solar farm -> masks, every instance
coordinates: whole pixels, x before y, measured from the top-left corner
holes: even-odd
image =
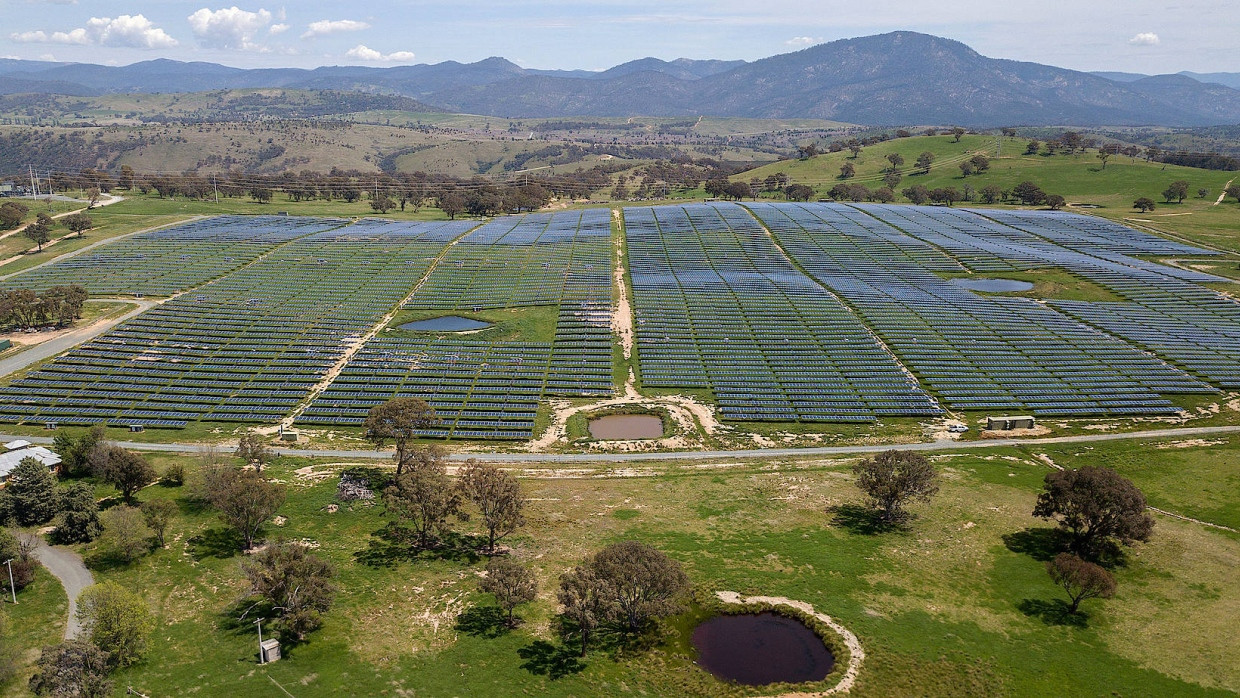
[[[394,397],[419,397],[433,405],[440,420],[424,437],[516,441],[534,437],[537,414],[553,398],[595,400],[617,395],[615,251],[622,241],[630,274],[639,388],[706,395],[726,421],[829,425],[1019,412],[1058,418],[1174,415],[1177,397],[1240,389],[1240,303],[1206,285],[1227,280],[1150,259],[1215,253],[1073,213],[856,204],[706,203],[623,209],[623,229],[613,229],[612,210],[596,209],[429,223],[266,216],[216,216],[121,238],[0,280],[4,288],[40,289],[64,283],[81,283],[95,298],[159,298],[157,306],[0,386],[0,423],[178,427],[194,424],[294,424],[309,428],[357,428],[370,408]],[[1058,269],[1105,289],[1120,300],[1102,302],[1043,299],[970,291],[951,278]],[[543,336],[520,336],[494,328],[463,332],[402,330],[393,318],[494,313],[542,313],[552,325]]]

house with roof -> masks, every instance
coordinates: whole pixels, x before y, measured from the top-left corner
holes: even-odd
[[[43,464],[50,469],[54,470],[61,464],[62,460],[58,454],[43,446],[37,446],[26,440],[15,440],[4,445],[5,452],[0,454],[0,483],[6,482],[14,469],[26,458],[33,458]]]

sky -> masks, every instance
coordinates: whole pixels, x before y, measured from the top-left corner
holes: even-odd
[[[323,65],[395,65],[453,60],[468,62],[502,55],[523,67],[599,70],[641,57],[752,60],[834,40],[900,30],[918,31],[959,40],[987,56],[1037,62],[1081,70],[1108,70],[1146,73],[1197,72],[1240,72],[1240,17],[1227,2],[1192,0],[1042,0],[1036,3],[983,0],[883,0],[879,2],[714,0],[383,0],[352,2],[309,0],[282,3],[208,4],[201,0],[0,0],[0,57],[122,65],[155,58],[212,62],[241,67],[313,67]]]

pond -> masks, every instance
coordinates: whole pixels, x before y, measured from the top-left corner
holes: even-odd
[[[664,429],[662,418],[654,415],[639,415],[620,414],[606,416],[589,421],[589,430],[592,437],[599,440],[630,440],[657,439],[663,437]]]
[[[997,293],[1004,293],[1028,291],[1034,289],[1034,284],[1026,281],[1006,279],[953,279],[952,283],[970,290]]]
[[[691,641],[698,652],[697,663],[716,677],[746,685],[761,685],[778,682],[798,683],[824,680],[834,667],[835,657],[815,632],[799,620],[771,612],[757,614],[721,615],[703,622],[694,629]]]
[[[460,332],[484,329],[493,326],[489,323],[459,316],[445,316],[407,323],[399,326],[398,329],[412,331],[435,331]]]

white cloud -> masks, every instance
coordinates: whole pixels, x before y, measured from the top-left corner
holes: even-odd
[[[88,20],[86,27],[73,29],[67,32],[57,31],[50,34],[41,30],[11,34],[10,38],[15,41],[25,43],[52,43],[82,45],[94,45],[151,49],[176,47],[179,42],[161,29],[155,26],[142,15],[121,15],[114,19],[106,17],[93,17]]]
[[[414,53],[406,51],[399,51],[388,54],[383,54],[378,51],[361,44],[345,52],[345,57],[368,62],[380,62],[389,63],[398,62],[405,63],[413,61],[415,57]]]
[[[300,38],[312,38],[336,33],[358,31],[370,28],[369,23],[353,20],[322,20],[313,22],[308,26],[308,30]]]
[[[290,25],[285,23],[280,23],[274,24],[269,28],[269,33],[272,35],[277,35],[286,32],[290,27]]]
[[[797,36],[785,41],[784,44],[790,46],[809,46],[823,42],[823,38],[819,37],[818,38],[806,36]]]
[[[273,17],[271,12],[261,9],[256,12],[247,11],[234,6],[213,11],[207,8],[199,9],[187,18],[192,31],[202,46],[212,48],[259,50],[263,48],[252,41],[257,33],[270,25]]]
[[[1155,46],[1160,44],[1160,38],[1156,33],[1150,32],[1143,32],[1137,34],[1128,40],[1131,45],[1145,46]]]

